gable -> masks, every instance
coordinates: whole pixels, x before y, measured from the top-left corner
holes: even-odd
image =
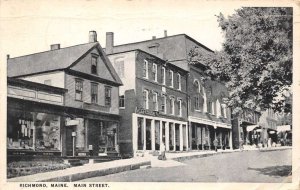
[[[111,63],[101,49],[100,45],[96,46],[86,53],[79,61],[74,64],[70,66],[70,69],[76,71],[97,77],[110,81],[120,83],[120,80],[115,71]],[[93,74],[92,71],[92,61],[93,57],[97,59],[97,74]]]

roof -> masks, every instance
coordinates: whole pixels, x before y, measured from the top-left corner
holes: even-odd
[[[80,57],[92,48],[96,46],[98,42],[89,43],[53,50],[46,51],[18,57],[8,59],[7,69],[7,73],[8,77],[13,77],[26,75],[31,74],[44,72],[57,70],[61,70],[67,68],[72,65],[72,63],[76,62]]]
[[[117,45],[114,46],[114,48],[124,46],[132,45],[136,44],[140,44],[150,42],[161,41],[166,39],[175,37],[180,36],[184,36],[184,37],[189,39],[195,43],[199,46],[207,50],[208,51],[212,52],[214,51],[204,45],[200,43],[196,40],[186,34],[178,34],[176,35],[172,35],[164,37],[158,38],[147,40],[136,42],[129,43]],[[105,48],[104,49],[105,51]]]

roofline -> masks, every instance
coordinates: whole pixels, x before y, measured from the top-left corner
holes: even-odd
[[[63,71],[66,69],[64,68],[62,69],[57,69],[44,71],[38,72],[27,74],[22,75],[8,76],[10,78],[15,78],[24,77],[38,75],[38,74],[51,73],[57,71]]]
[[[47,90],[54,91],[61,93],[65,93],[69,91],[68,90],[64,88],[57,87],[44,84],[20,79],[7,77],[7,85],[11,85],[16,84],[23,85],[25,86],[38,88]]]
[[[20,56],[10,58],[7,60],[18,58],[30,56],[34,55],[48,52],[53,51],[57,51],[59,50],[68,48],[77,46],[84,45],[92,43],[99,43],[98,41],[96,42],[92,42],[79,44],[65,47],[53,50],[50,49],[50,50],[39,52],[34,53]]]
[[[171,66],[176,68],[177,69],[182,71],[186,73],[188,73],[190,72],[177,66],[172,63],[170,62],[172,61],[164,60],[162,59],[157,56],[152,54],[140,49],[131,49],[133,50],[128,50],[116,53],[108,54],[107,55],[107,56],[120,54],[125,53],[131,52],[135,52],[137,51],[142,52],[148,55],[152,56],[157,59],[161,60],[162,62],[166,62],[166,63],[171,65]]]
[[[179,34],[163,37],[154,39],[139,41],[140,42],[135,42],[123,44],[112,46],[115,47],[125,46],[127,45],[138,44],[148,42],[159,40],[167,38],[175,37],[180,36],[184,36],[186,37],[197,44],[198,45],[205,49],[209,51],[214,52],[214,51],[202,44],[191,37],[189,35],[182,33],[183,34]],[[103,48],[103,49],[107,49],[105,48],[107,47]]]

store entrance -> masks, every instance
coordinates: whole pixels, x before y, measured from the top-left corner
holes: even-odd
[[[72,132],[74,132],[74,126],[69,126],[67,127],[66,128],[66,155],[69,156],[73,156],[73,141]]]

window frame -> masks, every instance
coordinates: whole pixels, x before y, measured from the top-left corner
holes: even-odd
[[[112,88],[111,86],[105,86],[104,93],[105,93],[104,96],[105,99],[104,100],[105,106],[110,107],[111,107],[111,102]],[[109,92],[108,94],[106,93]],[[110,96],[107,96],[108,95]]]
[[[181,116],[182,116],[182,99],[178,99],[178,115]]]
[[[91,82],[91,104],[98,104],[98,92],[99,88],[98,90],[98,84],[93,82]],[[96,101],[94,103],[93,99],[93,95],[96,95],[95,98]],[[94,88],[93,90],[93,87],[97,87],[96,88],[96,91],[95,90]],[[97,93],[95,94],[93,94],[94,91],[95,92]]]
[[[75,100],[78,101],[82,101],[83,99],[83,80],[81,79],[76,78],[75,81]],[[80,92],[81,96],[80,100],[79,98],[78,100],[76,95],[78,91],[79,93]],[[77,89],[77,83],[81,83],[81,84],[80,87],[81,85],[81,90],[79,89]]]
[[[145,89],[143,91],[143,105],[144,109],[149,109],[149,90]]]
[[[125,108],[125,95],[120,95],[119,98],[119,108]],[[123,103],[122,104],[122,102],[123,102]]]
[[[180,92],[182,88],[181,87],[182,83],[181,85],[181,74],[179,73],[177,73],[177,82],[178,88],[177,88]]]
[[[153,79],[156,83],[158,80],[157,74],[159,73],[157,73],[158,69],[158,65],[155,63],[153,63],[152,68],[152,73]]]
[[[147,60],[144,60],[143,65],[143,78],[148,79],[149,78],[148,74],[148,70],[149,64]]]
[[[158,93],[157,92],[153,92],[153,97],[152,95],[153,100],[152,98],[153,102],[153,109],[154,111],[158,111]]]
[[[165,85],[166,85],[166,68],[164,67],[162,67],[162,84]]]
[[[165,115],[167,112],[167,99],[166,95],[163,95],[162,98],[163,98],[161,108],[162,106],[162,111]]]
[[[173,88],[174,88],[174,74],[172,70],[169,70],[169,75],[170,79],[169,77],[170,83],[170,87]]]
[[[98,68],[97,70],[98,64],[98,56],[96,55],[92,55],[91,60],[91,74],[98,75]],[[95,61],[95,65],[94,66],[93,62],[94,64],[93,59],[97,60]]]
[[[176,98],[172,97],[170,99],[170,107],[171,115],[175,115],[175,99]]]

